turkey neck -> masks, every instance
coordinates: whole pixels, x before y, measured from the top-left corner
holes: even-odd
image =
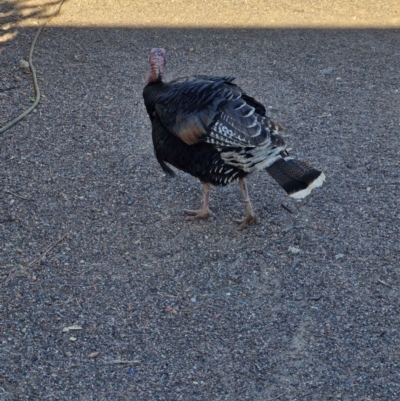
[[[150,82],[144,87],[143,92],[143,96],[147,112],[152,121],[154,117],[153,114],[155,110],[155,104],[159,96],[161,95],[168,89],[169,85],[161,81],[156,82]]]

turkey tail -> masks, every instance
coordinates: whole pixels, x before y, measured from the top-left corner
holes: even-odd
[[[301,199],[310,194],[313,189],[322,185],[325,179],[325,176],[323,172],[316,169],[307,163],[287,157],[288,158],[280,158],[270,166],[265,169],[291,197],[297,199]]]

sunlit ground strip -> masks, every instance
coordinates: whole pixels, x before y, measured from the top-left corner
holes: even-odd
[[[59,16],[50,25],[63,26],[139,28],[150,27],[189,28],[400,28],[400,0],[379,1],[365,0],[345,1],[315,0],[309,1],[272,0],[268,1],[256,0],[149,0],[145,1],[125,0],[70,0],[65,2]],[[56,6],[53,2],[42,0],[6,0],[6,5],[13,9],[0,14],[0,21],[14,13],[15,21],[7,26],[1,27],[3,35],[16,26],[36,26],[51,13]]]

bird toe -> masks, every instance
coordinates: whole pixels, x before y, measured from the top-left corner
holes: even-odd
[[[243,219],[239,220],[236,220],[236,223],[239,224],[238,230],[240,231],[241,230],[247,227],[248,225],[253,224],[260,224],[259,220],[253,215],[254,216],[247,216]]]
[[[203,210],[189,210],[185,209],[184,212],[186,215],[191,216],[186,218],[186,221],[191,221],[203,219],[207,219],[207,218],[211,217],[215,218],[216,217],[214,213],[210,210],[209,209]]]

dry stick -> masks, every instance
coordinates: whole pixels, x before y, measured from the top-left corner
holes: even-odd
[[[279,398],[287,393],[288,393],[289,390],[285,391],[284,393],[282,393],[279,395],[273,398],[268,399],[267,401],[270,401],[275,400]]]
[[[74,368],[82,366],[82,364],[74,364],[67,366],[65,369],[65,370],[68,369]]]
[[[387,283],[379,279],[378,278],[377,282],[385,286],[390,287],[392,286]]]
[[[357,180],[346,178],[346,182],[358,185],[360,187],[378,186],[381,185],[400,185],[400,181],[383,182],[373,181],[375,182],[362,183],[361,184],[359,180]]]
[[[32,267],[37,263],[41,261],[47,254],[49,251],[66,238],[67,234],[64,234],[61,238],[51,244],[41,256],[37,258],[27,266],[27,268],[31,268]],[[5,283],[8,283],[11,279],[12,278],[15,271],[19,269],[18,268],[17,266],[16,268],[12,269],[8,276],[8,277],[5,281]]]
[[[17,222],[21,221],[17,218],[6,218],[8,219],[4,219],[0,220],[0,224],[11,222],[17,221]]]
[[[138,364],[141,362],[137,360],[130,360],[132,361],[124,360],[113,360],[111,361],[104,361],[103,363],[104,365],[115,364],[121,364],[125,365],[130,364]],[[82,366],[84,364],[82,363],[80,364],[74,364],[67,367],[65,368],[68,369],[69,369]],[[92,359],[88,360],[83,363],[90,363],[91,360],[94,360]]]
[[[13,86],[13,87],[6,88],[4,89],[0,89],[0,92],[4,92],[15,89],[19,88],[17,86]]]
[[[64,240],[67,235],[68,234],[64,234],[61,238],[51,244],[41,256],[37,258],[27,266],[27,268],[31,268],[32,267],[37,263],[41,261],[47,254],[49,251],[62,241]],[[8,277],[5,281],[5,283],[8,283],[11,279],[13,277],[13,273],[17,270],[18,270],[18,267],[17,267],[13,269],[12,269],[8,276]]]
[[[37,258],[26,267],[30,268],[33,267],[33,266],[41,261],[49,252],[49,251],[61,242],[66,238],[67,234],[64,234],[62,237],[51,244],[42,255]]]
[[[112,360],[114,361],[104,362],[106,364],[136,364],[141,363],[137,360]]]
[[[32,198],[27,198],[19,195],[7,190],[4,190],[4,192],[9,194],[20,199],[26,200],[29,201],[36,201]]]
[[[293,214],[293,211],[287,206],[283,203],[281,203],[281,207],[283,208],[292,214]]]

